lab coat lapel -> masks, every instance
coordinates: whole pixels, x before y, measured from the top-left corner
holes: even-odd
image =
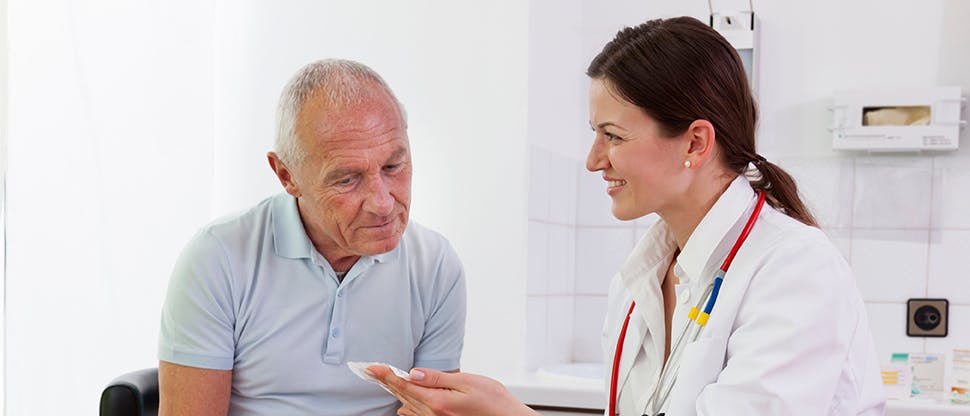
[[[636,304],[623,348],[619,376],[618,392],[622,390],[629,377],[630,371],[641,348],[644,348],[647,358],[659,369],[663,359],[665,339],[663,300],[661,284],[672,259],[675,245],[672,240],[653,238],[658,235],[670,235],[663,231],[652,229],[637,245],[622,268],[620,273],[625,289],[632,294]],[[666,224],[656,224],[664,228]]]

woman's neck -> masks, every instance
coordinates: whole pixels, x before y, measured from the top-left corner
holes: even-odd
[[[730,185],[737,175],[714,174],[697,180],[683,193],[683,197],[670,207],[658,213],[665,221],[673,234],[679,251],[683,250],[688,240],[700,222]]]

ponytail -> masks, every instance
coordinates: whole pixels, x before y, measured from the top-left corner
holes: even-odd
[[[756,153],[752,163],[756,169],[757,174],[753,179],[749,179],[753,189],[765,192],[768,204],[789,216],[809,226],[818,227],[816,220],[799,196],[796,183],[792,177],[780,167],[768,161]]]

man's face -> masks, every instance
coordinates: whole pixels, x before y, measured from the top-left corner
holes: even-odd
[[[331,263],[341,258],[384,253],[396,248],[408,222],[412,167],[406,127],[398,108],[390,96],[382,91],[362,103],[336,111],[329,109],[322,93],[307,100],[297,117],[296,134],[308,157],[298,166],[291,168],[298,204],[305,227],[316,248]]]

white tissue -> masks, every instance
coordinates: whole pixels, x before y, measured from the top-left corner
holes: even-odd
[[[378,365],[379,366],[384,366],[389,368],[399,377],[410,381],[409,373],[386,363],[374,362],[347,362],[347,365],[353,373],[363,380],[377,384],[386,391],[390,392],[386,387],[373,377],[366,373],[365,369],[370,366]]]

